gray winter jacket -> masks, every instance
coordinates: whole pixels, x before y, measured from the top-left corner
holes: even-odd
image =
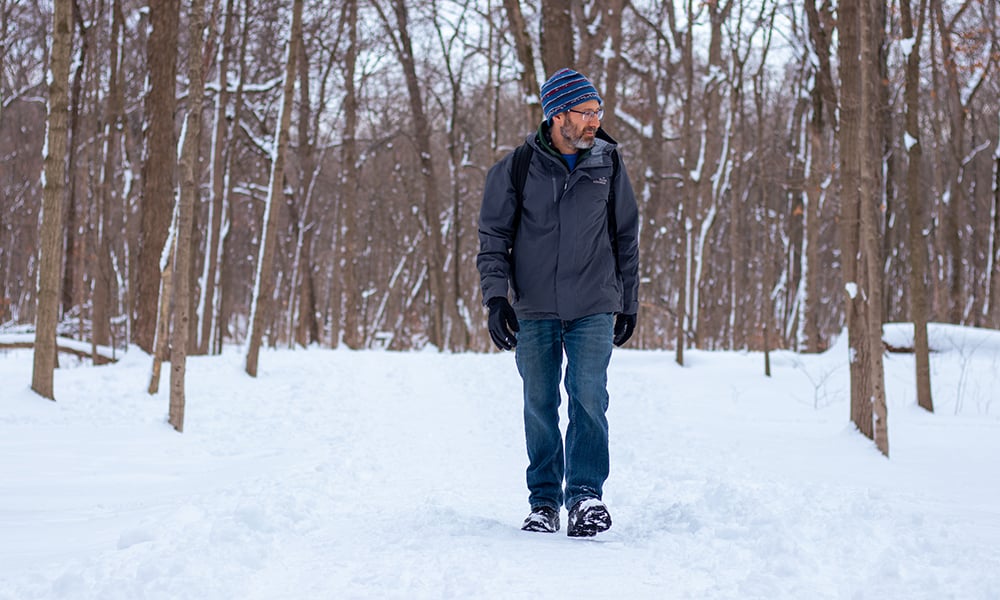
[[[613,182],[611,152],[618,144],[600,129],[593,147],[578,157],[576,167],[570,172],[566,163],[540,136],[547,136],[547,126],[544,122],[537,132],[527,138],[533,149],[524,190],[519,226],[516,222],[516,196],[512,175],[512,152],[493,166],[486,177],[479,223],[480,252],[477,257],[484,303],[495,297],[508,297],[508,285],[513,291],[513,305],[519,319],[554,318],[572,320],[599,313],[636,314],[638,306],[638,212],[635,197],[623,162]],[[615,213],[618,253],[616,262],[609,233],[607,201],[612,184],[615,191]]]

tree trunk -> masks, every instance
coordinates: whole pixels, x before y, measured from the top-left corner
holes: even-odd
[[[334,284],[331,290],[331,334],[330,345],[336,347],[343,341],[349,348],[358,349],[363,345],[360,333],[359,310],[349,301],[359,289],[356,274],[357,247],[356,240],[360,226],[352,217],[357,203],[357,193],[360,189],[358,160],[359,154],[356,135],[359,118],[359,103],[355,81],[359,53],[358,34],[358,0],[346,0],[344,8],[344,18],[348,36],[348,46],[344,57],[345,79],[343,152],[340,167],[340,184],[336,197],[334,243]]]
[[[75,66],[71,86],[69,111],[69,135],[67,149],[68,197],[68,207],[66,211],[66,254],[64,267],[62,291],[63,299],[63,313],[70,313],[74,306],[78,307],[76,339],[83,340],[85,333],[84,328],[85,286],[86,270],[85,266],[87,218],[89,201],[78,197],[77,182],[81,176],[77,161],[79,154],[77,150],[81,138],[80,129],[81,98],[83,90],[83,80],[89,53],[90,39],[87,26],[81,13],[78,0],[73,0],[73,18],[79,32],[80,45],[78,54],[72,61]],[[87,195],[89,190],[83,190],[82,194]]]
[[[807,352],[819,352],[821,348],[821,334],[818,321],[818,309],[822,301],[818,276],[819,271],[820,221],[828,184],[831,175],[829,166],[833,159],[833,146],[830,132],[837,131],[837,94],[834,83],[830,57],[830,42],[833,17],[831,13],[832,5],[825,1],[823,13],[816,9],[815,0],[808,0],[805,5],[809,34],[818,63],[811,92],[813,108],[809,128],[810,154],[810,169],[808,174],[807,191],[809,198],[806,214],[806,225],[807,263],[811,266],[806,273],[806,288],[807,308],[804,317],[804,347]]]
[[[691,235],[694,224],[692,218],[696,211],[697,194],[695,181],[691,177],[693,166],[697,163],[698,155],[694,122],[695,114],[694,83],[694,57],[692,32],[688,29],[683,35],[684,39],[681,60],[684,82],[682,137],[684,141],[683,170],[683,186],[680,192],[681,203],[678,213],[681,254],[678,261],[680,268],[677,302],[676,361],[679,366],[684,364],[683,352],[687,342],[686,337],[690,319]],[[694,18],[693,0],[688,0],[686,4],[686,12],[689,23]]]
[[[183,432],[185,408],[185,380],[190,320],[191,297],[189,284],[191,279],[191,244],[194,210],[199,188],[197,175],[200,171],[198,167],[204,88],[203,63],[202,56],[204,9],[203,0],[192,0],[189,19],[188,58],[189,102],[181,160],[181,186],[179,201],[175,270],[175,282],[173,308],[174,314],[171,341],[171,372],[169,414],[169,423],[179,432]]]
[[[1000,143],[998,143],[994,156],[993,167],[993,182],[991,211],[992,215],[991,222],[991,241],[989,268],[989,305],[987,311],[991,326],[995,328],[1000,327]]]
[[[845,287],[845,314],[850,352],[851,419],[864,436],[874,439],[871,415],[871,400],[867,366],[870,352],[863,292],[866,288],[866,272],[860,265],[861,164],[865,147],[862,143],[861,116],[860,106],[863,101],[861,86],[862,69],[859,59],[861,49],[860,34],[860,2],[866,0],[843,0],[839,5],[839,50],[841,83],[839,143],[840,149],[840,197],[841,207],[839,223],[841,242],[842,274]]]
[[[221,240],[223,213],[225,209],[224,196],[226,192],[225,177],[228,162],[225,151],[233,151],[227,144],[228,126],[226,111],[229,104],[228,78],[229,60],[232,53],[232,34],[235,20],[234,0],[227,0],[223,20],[221,39],[218,50],[218,81],[219,91],[215,102],[211,144],[210,183],[211,193],[206,245],[205,267],[200,286],[201,292],[199,307],[201,328],[198,341],[198,353],[207,355],[213,348],[213,334],[217,331],[218,277],[220,257],[222,246]]]
[[[231,199],[235,183],[232,177],[223,177],[222,223],[216,282],[217,292],[215,297],[216,305],[214,310],[216,317],[213,327],[214,344],[213,353],[221,353],[224,339],[229,332],[228,327],[230,319],[229,311],[232,304],[231,280],[227,271],[230,265],[223,259],[232,255],[233,237],[231,233],[232,214],[233,210]],[[250,17],[252,0],[245,0],[242,12],[241,30],[235,94],[233,100],[233,113],[232,132],[226,140],[225,161],[224,173],[231,173],[235,158],[237,137],[235,133],[241,126],[244,109],[245,80],[247,69],[247,54],[249,50]]]
[[[67,140],[69,61],[72,42],[72,13],[71,0],[54,0],[52,47],[49,59],[49,91],[46,147],[47,151],[44,157],[44,176],[40,257],[38,284],[38,302],[33,363],[32,389],[41,396],[54,400],[53,380],[56,363],[56,327],[59,315],[60,277],[63,254],[62,214],[65,191],[65,163],[67,156]]]
[[[540,123],[542,116],[539,81],[535,68],[535,59],[533,46],[520,5],[519,0],[502,0],[510,23],[510,30],[513,36],[518,59],[521,65],[519,80],[521,91],[528,108],[528,114],[530,121],[529,131]]]
[[[575,36],[570,8],[571,3],[560,0],[541,0],[540,52],[542,64],[546,77],[550,76],[561,68],[576,68],[573,41]]]
[[[861,163],[861,210],[860,231],[865,268],[867,272],[865,308],[870,353],[869,362],[865,367],[870,373],[870,393],[868,400],[872,405],[874,420],[874,440],[882,455],[889,456],[889,446],[883,360],[882,327],[882,270],[880,229],[878,224],[881,186],[879,182],[882,164],[881,139],[882,128],[880,121],[884,114],[880,98],[881,64],[884,36],[883,20],[877,12],[876,0],[861,0],[860,20],[861,38],[861,99],[860,116],[863,152]]]
[[[927,226],[926,199],[920,181],[923,153],[919,130],[920,58],[920,49],[926,13],[927,0],[920,0],[917,30],[915,36],[910,0],[900,0],[903,38],[913,41],[906,65],[906,79],[904,96],[906,111],[906,120],[904,146],[908,151],[908,165],[906,178],[907,210],[909,214],[910,278],[909,284],[911,318],[914,329],[914,343],[916,370],[917,405],[933,413],[930,378],[929,345],[927,330],[928,312],[927,281],[927,251],[924,231]]]
[[[299,55],[297,64],[300,96],[298,122],[298,184],[295,197],[288,200],[292,231],[295,240],[294,257],[290,271],[291,283],[289,287],[288,318],[289,344],[297,343],[305,348],[318,340],[318,327],[313,289],[312,264],[313,223],[312,208],[315,185],[320,167],[315,157],[314,141],[310,139],[310,126],[312,109],[309,91],[310,83],[310,70],[304,40],[300,37],[298,50]]]
[[[120,78],[122,49],[120,44],[124,23],[120,0],[114,0],[112,4],[112,25],[110,39],[109,88],[105,114],[104,147],[104,161],[99,185],[97,219],[98,224],[95,243],[96,259],[93,276],[92,321],[92,354],[97,365],[102,360],[96,346],[112,344],[110,325],[113,269],[109,236],[113,230],[111,215],[112,187],[115,179],[114,170],[119,149],[124,119],[124,96]]]
[[[278,203],[283,197],[285,156],[288,145],[295,77],[295,68],[299,41],[302,35],[302,20],[303,0],[294,0],[291,32],[286,48],[285,69],[282,100],[279,115],[278,128],[275,139],[268,197],[265,207],[263,233],[259,252],[254,295],[252,302],[250,320],[251,326],[248,335],[248,350],[246,360],[246,372],[253,377],[257,376],[258,359],[265,323],[270,321],[270,311],[274,285],[273,268],[277,230]]]
[[[941,250],[945,258],[945,291],[947,299],[946,313],[950,323],[959,324],[964,323],[964,307],[967,299],[971,294],[966,292],[965,269],[962,252],[963,242],[963,230],[968,224],[965,191],[962,181],[962,162],[966,152],[964,123],[966,111],[961,99],[961,86],[958,81],[958,71],[951,39],[953,33],[944,16],[942,0],[932,0],[930,6],[938,26],[946,86],[940,93],[944,108],[941,117],[947,119],[946,152],[941,168],[945,170],[946,182],[942,191],[944,204],[942,214],[941,232],[943,237]]]
[[[180,0],[162,0],[150,4],[152,31],[148,43],[150,91],[146,99],[145,114],[149,123],[142,177],[141,225],[136,271],[136,287],[133,334],[136,343],[147,352],[153,352],[160,286],[160,263],[171,220],[174,191],[174,172],[176,168],[177,156],[174,116],[176,108],[176,92],[177,54]]]
[[[164,250],[166,255],[161,259],[160,272],[159,300],[157,312],[157,318],[153,344],[153,359],[148,394],[153,395],[158,394],[162,363],[169,360],[170,325],[173,314],[171,308],[173,296],[173,278],[176,249],[176,235],[168,235],[167,245]],[[178,216],[177,205],[172,212],[170,231],[176,232]]]

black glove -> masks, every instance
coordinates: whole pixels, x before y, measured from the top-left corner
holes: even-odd
[[[627,342],[633,334],[636,324],[636,314],[617,314],[614,328],[614,337],[613,342],[615,346],[621,346]]]
[[[519,327],[515,311],[505,297],[493,297],[486,303],[489,310],[488,325],[491,338],[499,350],[510,350],[516,346],[517,342],[513,332],[519,332]]]

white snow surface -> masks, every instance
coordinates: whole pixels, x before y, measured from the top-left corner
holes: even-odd
[[[189,357],[185,433],[176,433],[166,423],[170,371],[166,367],[158,396],[146,394],[150,357],[133,350],[115,365],[93,367],[64,356],[55,377],[55,403],[29,391],[32,363],[29,349],[0,353],[0,598],[142,599],[425,598],[927,598],[1000,599],[1000,414],[999,333],[937,326],[931,328],[934,415],[915,407],[913,355],[886,355],[890,460],[849,425],[847,351],[844,339],[823,355],[772,354],[772,378],[764,377],[761,353],[686,351],[687,367],[676,366],[672,352],[615,350],[609,374],[612,473],[603,494],[615,524],[592,540],[518,530],[528,511],[519,379],[512,354],[403,353],[317,349],[263,351],[257,380],[244,375],[239,348],[215,357]],[[886,337],[912,338],[912,327],[892,326]]]

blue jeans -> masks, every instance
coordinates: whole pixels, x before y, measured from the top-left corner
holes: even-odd
[[[519,321],[520,330],[517,335],[516,364],[523,380],[525,432],[529,463],[526,474],[530,507],[549,506],[558,508],[565,502],[567,509],[583,498],[602,498],[603,485],[609,473],[608,428],[606,413],[608,407],[607,370],[612,352],[613,314],[602,313],[570,321],[552,319]],[[559,426],[560,384],[563,351],[567,357],[565,384],[568,397],[568,424],[564,446]]]

